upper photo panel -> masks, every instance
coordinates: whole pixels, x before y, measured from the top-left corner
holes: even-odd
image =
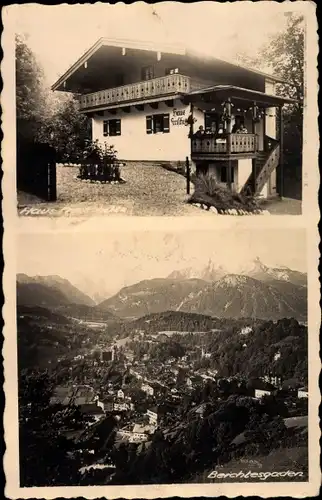
[[[15,38],[16,50],[17,190],[18,213],[22,216],[96,216],[100,215],[145,216],[199,216],[298,215],[302,214],[302,161],[305,64],[305,18],[298,9],[286,11],[278,4],[265,2],[238,4],[199,3],[188,5],[175,3],[119,5],[65,5],[49,7],[31,4],[18,7]]]

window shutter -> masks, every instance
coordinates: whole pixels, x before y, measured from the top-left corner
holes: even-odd
[[[116,121],[116,135],[121,135],[121,121],[122,120],[118,119]]]
[[[147,134],[151,134],[152,132],[152,116],[147,116],[146,119],[146,132]]]
[[[109,121],[105,120],[103,122],[103,136],[108,136],[108,122]]]
[[[165,133],[169,133],[170,127],[169,114],[164,114],[163,117],[163,132]]]

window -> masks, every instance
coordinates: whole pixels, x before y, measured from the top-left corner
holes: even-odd
[[[154,78],[154,67],[152,66],[146,66],[141,69],[141,79],[145,81],[145,80],[149,80]]]
[[[168,133],[170,128],[169,123],[169,114],[154,114],[156,115],[148,116],[146,118],[146,130],[147,134],[158,133]]]
[[[109,120],[104,120],[103,123],[103,136],[114,136],[121,135],[121,120],[119,119],[113,119]]]
[[[165,75],[167,75],[178,74],[179,72],[179,68],[167,68],[165,71]]]
[[[221,169],[220,178],[220,182],[225,183],[227,183],[228,180],[227,175],[228,171],[228,167],[224,166],[222,166]],[[231,167],[231,182],[234,183],[234,167]]]

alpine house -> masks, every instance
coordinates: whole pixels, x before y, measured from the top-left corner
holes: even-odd
[[[240,192],[246,189],[266,197],[281,194],[283,170],[283,135],[282,106],[295,101],[276,95],[276,84],[283,82],[274,76],[213,57],[201,56],[178,46],[164,44],[159,46],[144,42],[101,38],[62,75],[51,88],[56,91],[70,92],[78,95],[80,111],[92,118],[92,139],[113,144],[123,161],[174,163],[188,161],[194,165],[197,172],[209,173],[233,190]]]

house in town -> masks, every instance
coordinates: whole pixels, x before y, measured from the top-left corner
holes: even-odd
[[[154,391],[153,387],[148,384],[142,384],[141,389],[143,391],[149,396],[153,396],[154,395]]]
[[[277,392],[276,387],[269,383],[263,383],[265,382],[261,383],[263,384],[259,383],[254,386],[254,397],[258,399],[260,399],[264,396],[269,396],[276,395]]]
[[[117,397],[120,399],[124,399],[125,395],[123,390],[121,389],[120,388],[117,392]]]
[[[280,388],[282,385],[282,381],[281,377],[279,377],[273,374],[268,374],[263,377],[260,379],[275,386]],[[278,357],[277,359],[279,359]]]
[[[144,425],[135,423],[127,426],[119,430],[117,434],[124,440],[128,441],[130,443],[139,443],[148,441],[151,435],[155,432],[156,428],[154,425]]]
[[[102,143],[114,144],[120,159],[126,161],[164,163],[190,162],[198,173],[209,173],[221,183],[236,191],[251,190],[266,197],[282,193],[283,163],[283,123],[281,110],[284,105],[294,101],[276,94],[276,85],[283,82],[275,76],[213,57],[203,56],[177,45],[164,44],[160,46],[144,42],[101,38],[70,67],[52,86],[53,91],[71,92],[78,95],[80,112],[92,118],[92,138]]]
[[[156,425],[158,421],[158,409],[155,407],[148,409],[146,413],[149,418],[150,425],[151,424],[152,424]]]
[[[306,387],[302,387],[298,389],[297,396],[299,399],[304,398],[308,399],[308,388]]]
[[[269,396],[276,395],[277,393],[277,388],[271,383],[262,379],[263,378],[253,378],[248,381],[247,386],[248,395],[257,399],[261,399],[264,396]]]
[[[103,399],[104,408],[105,412],[121,412],[130,411],[134,409],[134,405],[130,401],[123,399],[119,399],[113,396],[107,396],[107,397]]]
[[[259,389],[255,389],[255,398],[260,399],[264,396],[267,395],[269,396],[272,395],[272,391],[268,389],[269,390]]]
[[[148,441],[149,437],[149,435],[142,432],[133,432],[132,430],[126,429],[122,429],[117,432],[117,437],[123,439],[121,440],[127,441],[130,443],[139,443],[143,442]]]
[[[81,414],[85,416],[93,417],[94,419],[98,420],[104,417],[105,413],[104,411],[104,407],[103,403],[98,404],[94,403],[89,403],[91,404],[86,404],[81,406],[80,409]]]
[[[104,414],[104,404],[99,398],[92,387],[85,385],[76,385],[74,386],[58,386],[56,387],[50,400],[50,404],[53,405],[58,404],[66,407],[71,406],[77,406],[83,415],[91,415],[98,418]]]

